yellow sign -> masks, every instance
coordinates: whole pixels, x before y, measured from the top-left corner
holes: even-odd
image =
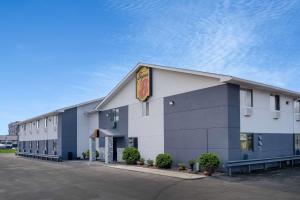
[[[152,94],[152,72],[151,68],[146,67],[142,67],[137,71],[136,76],[136,98],[141,101],[147,101],[148,99]]]

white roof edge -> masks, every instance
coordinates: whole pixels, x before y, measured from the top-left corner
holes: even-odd
[[[84,102],[67,107],[66,107],[50,112],[30,118],[29,119],[18,122],[19,125],[26,123],[35,121],[36,120],[51,116],[56,115],[60,113],[62,113],[66,110],[82,106],[97,102],[98,101],[100,102],[101,101],[105,98],[104,97],[100,97],[102,98],[99,98]]]
[[[100,104],[96,107],[95,111],[98,111],[100,107],[106,103],[122,86],[126,84],[129,78],[134,74],[137,69],[143,66],[152,68],[157,69],[167,70],[177,72],[191,74],[202,76],[210,77],[213,78],[220,79],[221,82],[227,80],[231,79],[231,77],[230,76],[213,73],[199,71],[187,69],[159,65],[143,63],[138,63],[119,83],[113,88]],[[94,111],[90,112],[91,113]]]
[[[290,90],[275,86],[258,82],[249,80],[236,77],[232,77],[232,79],[226,80],[225,80],[222,82],[244,85],[248,85],[262,89],[271,91],[280,93],[294,97],[300,97],[300,93]]]

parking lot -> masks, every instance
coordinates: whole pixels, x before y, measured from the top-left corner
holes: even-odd
[[[70,199],[74,200],[115,199],[125,200],[134,199],[138,200],[149,199],[178,199],[182,200],[191,199],[257,199],[300,199],[300,168],[296,167],[292,169],[284,169],[263,173],[259,173],[248,175],[241,175],[230,177],[219,175],[198,180],[185,180],[122,170],[109,168],[104,166],[90,165],[86,162],[80,161],[74,161],[58,163],[46,161],[33,160],[17,157],[13,155],[3,154],[0,157],[0,199],[7,200],[13,199],[30,200]]]

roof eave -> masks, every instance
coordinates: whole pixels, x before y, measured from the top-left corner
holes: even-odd
[[[244,87],[249,87],[255,89],[261,90],[265,90],[276,93],[282,94],[296,98],[298,98],[300,97],[300,93],[282,88],[279,87],[266,84],[257,82],[244,79],[235,77],[232,77],[232,78],[228,80],[224,80],[223,82],[228,83],[237,84]]]

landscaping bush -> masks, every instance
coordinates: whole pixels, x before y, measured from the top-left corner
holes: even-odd
[[[82,155],[83,159],[86,159],[86,152],[82,152]]]
[[[138,162],[140,158],[140,154],[139,152],[136,148],[132,147],[127,147],[123,152],[123,157],[122,155],[123,160],[125,160],[127,164],[136,164],[137,160]]]
[[[218,167],[220,163],[220,161],[217,155],[213,153],[205,153],[201,155],[199,159],[199,162],[201,169],[210,173],[213,173]]]
[[[86,152],[86,158],[89,159],[90,155],[90,151],[88,149]]]
[[[158,168],[169,169],[171,168],[173,160],[172,162],[172,160],[171,156],[168,154],[159,154],[156,158],[156,165]]]
[[[98,159],[100,155],[98,151],[96,151],[96,159]]]
[[[186,167],[184,163],[179,163],[178,165],[178,169],[181,171],[186,170]]]
[[[190,160],[189,163],[190,168],[193,172],[194,168],[195,162],[194,160]]]
[[[154,162],[153,160],[149,159],[147,161],[147,165],[149,166],[153,166]]]

